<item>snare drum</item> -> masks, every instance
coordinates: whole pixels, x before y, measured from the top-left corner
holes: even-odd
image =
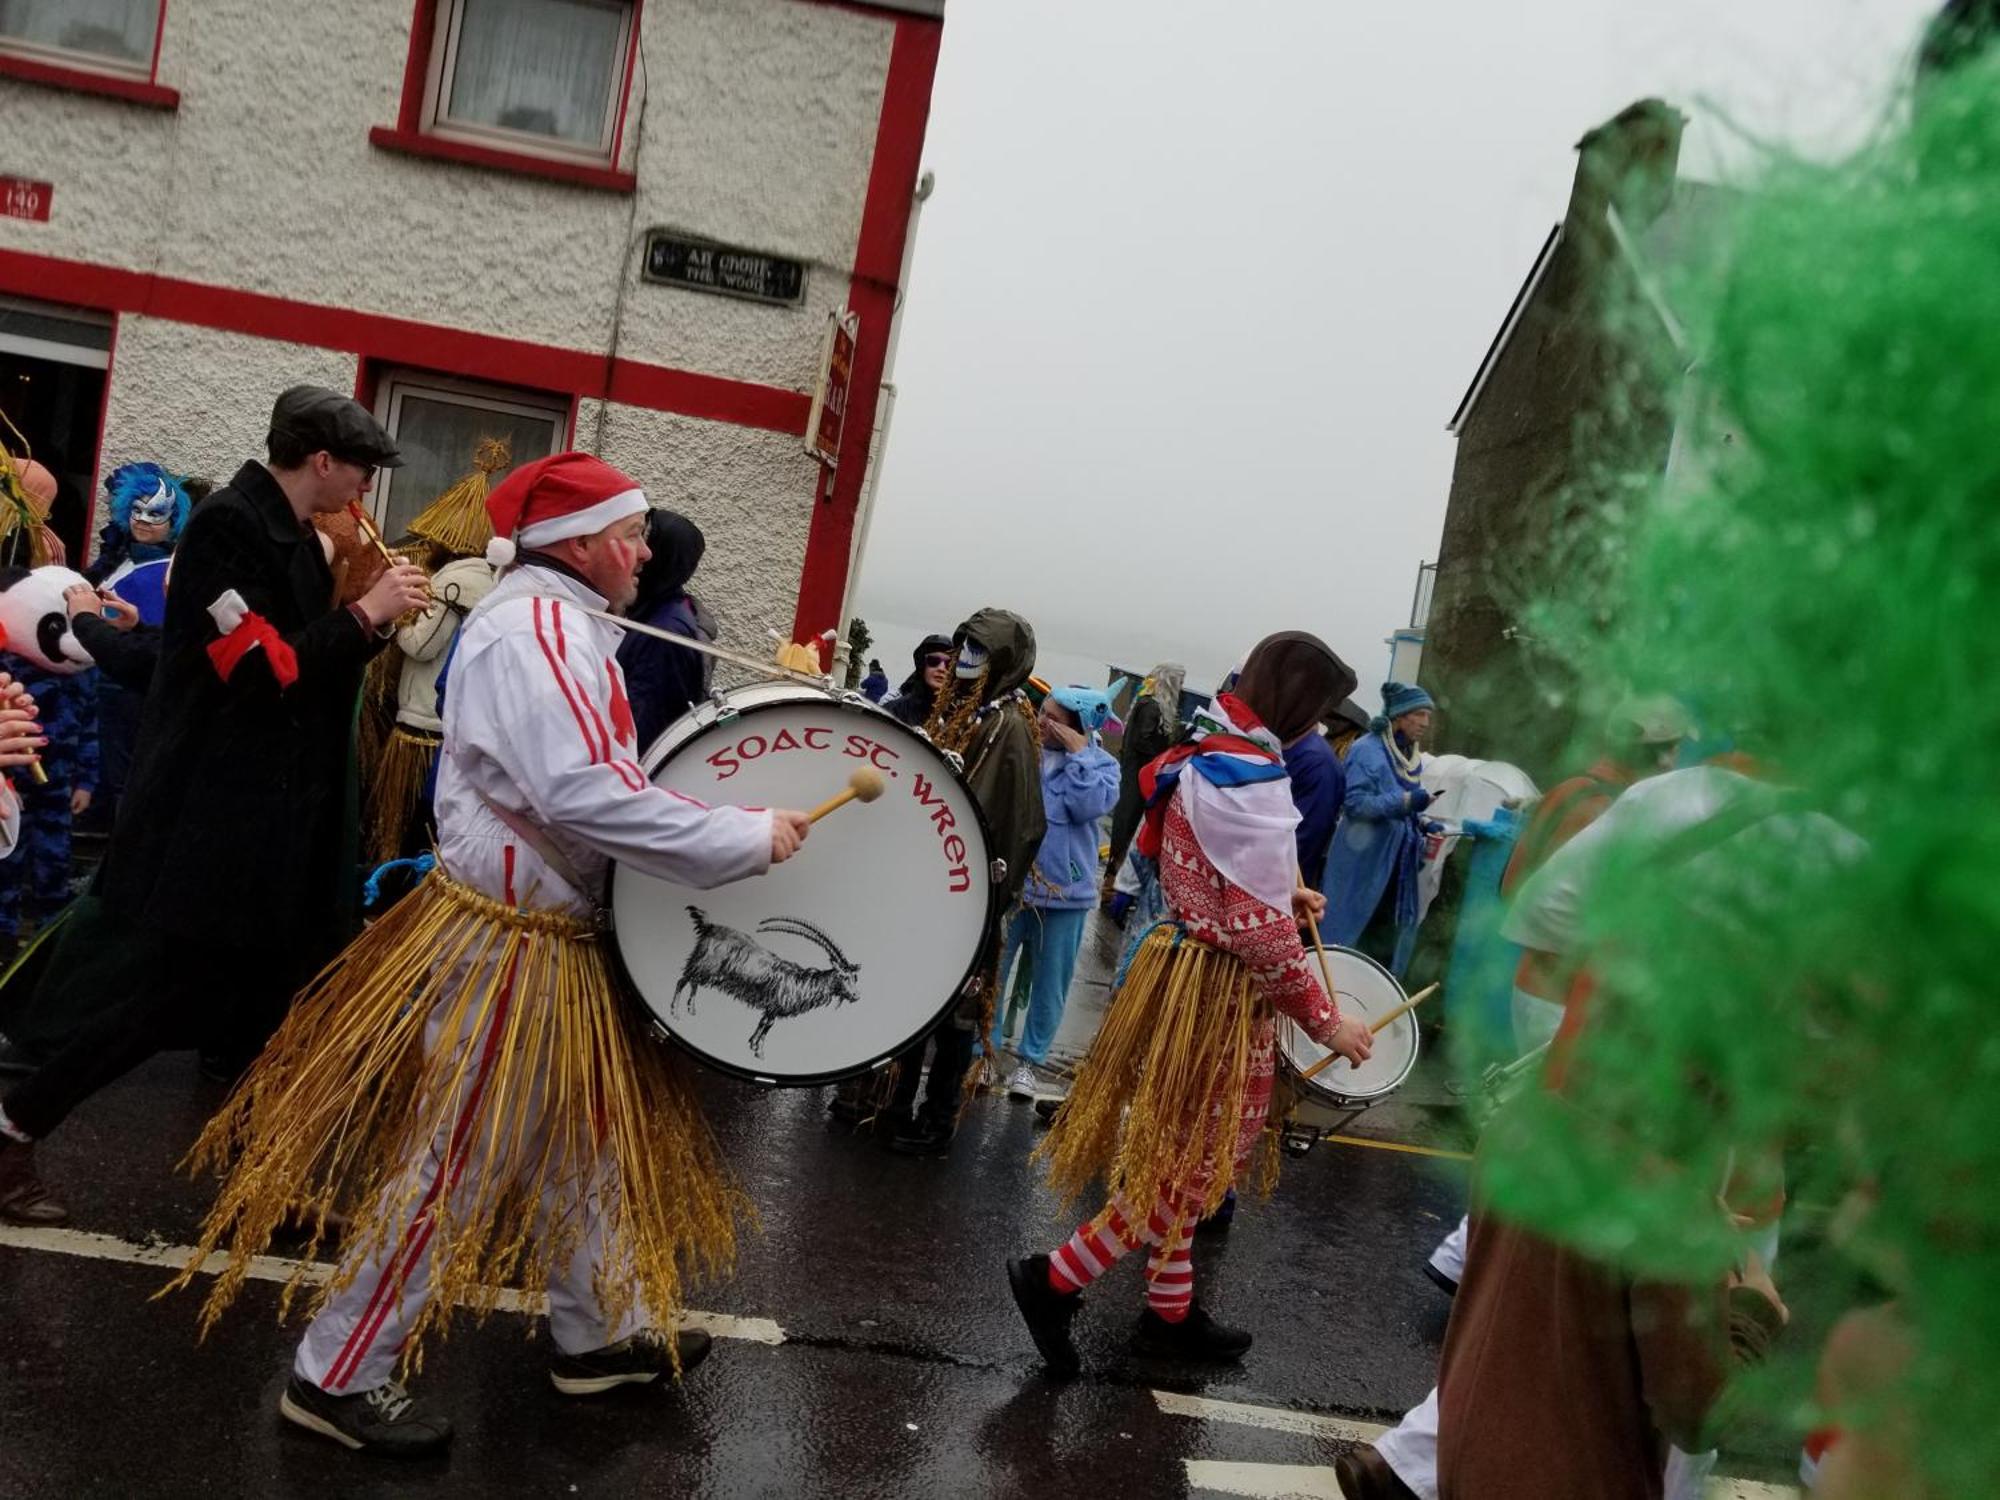
[[[614,867],[610,889],[612,945],[632,989],[659,1029],[710,1066],[760,1083],[789,1086],[825,1083],[860,1073],[899,1054],[943,1019],[985,954],[997,917],[988,833],[965,781],[923,735],[866,704],[788,682],[739,688],[677,720],[645,754],[643,765],[655,784],[705,803],[809,809],[841,791],[859,767],[879,771],[886,789],[874,803],[849,803],[815,824],[801,852],[766,875],[703,891],[662,881],[630,867]]]
[[[1308,1080],[1303,1073],[1330,1054],[1315,1042],[1295,1023],[1285,1018],[1280,1026],[1279,1047],[1304,1097],[1337,1106],[1372,1103],[1399,1088],[1414,1070],[1419,1048],[1416,1013],[1407,1012],[1374,1037],[1370,1059],[1357,1067],[1339,1058]],[[1399,982],[1371,957],[1351,949],[1329,946],[1325,951],[1335,987],[1335,999],[1342,1016],[1359,1016],[1372,1022],[1405,1004],[1408,998]]]

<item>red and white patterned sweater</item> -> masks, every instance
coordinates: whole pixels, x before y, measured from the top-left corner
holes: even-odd
[[[1224,878],[1203,852],[1177,795],[1168,805],[1163,823],[1159,867],[1165,903],[1194,938],[1235,955],[1247,965],[1260,992],[1276,1011],[1294,1020],[1317,1042],[1327,1046],[1340,1019],[1336,1004],[1327,995],[1301,942],[1293,915],[1272,908]]]

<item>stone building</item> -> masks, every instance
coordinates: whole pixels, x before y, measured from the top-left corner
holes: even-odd
[[[1578,696],[1561,660],[1542,649],[1522,620],[1527,602],[1552,595],[1582,598],[1593,582],[1594,562],[1582,545],[1599,537],[1581,510],[1604,502],[1606,473],[1637,477],[1664,472],[1671,453],[1691,357],[1656,273],[1713,224],[1716,190],[1676,180],[1683,117],[1666,104],[1647,99],[1583,137],[1572,195],[1564,220],[1551,231],[1450,424],[1458,446],[1426,635],[1423,677],[1443,709],[1438,749],[1513,762],[1547,785],[1564,761],[1577,728]]]
[[[273,395],[300,380],[353,391],[397,433],[410,462],[377,487],[377,510],[391,534],[467,464],[479,436],[507,436],[517,462],[572,445],[599,453],[703,525],[711,543],[699,583],[738,642],[774,629],[806,637],[838,623],[908,235],[942,24],[943,0],[13,0],[0,8],[0,404],[63,482],[59,528],[82,540],[102,473],[130,459],[223,479],[260,447]],[[822,466],[802,443],[832,311],[859,319],[838,467]]]

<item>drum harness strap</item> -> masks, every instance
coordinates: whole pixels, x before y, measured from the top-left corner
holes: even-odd
[[[545,832],[520,814],[502,805],[482,790],[473,788],[484,806],[513,834],[526,845],[581,896],[593,902],[590,924],[597,932],[609,929],[609,912],[591,894],[591,889],[572,862]],[[536,890],[532,885],[519,900],[524,907]]]

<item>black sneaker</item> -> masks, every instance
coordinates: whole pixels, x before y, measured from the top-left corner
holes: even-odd
[[[36,1172],[32,1144],[0,1136],[0,1220],[30,1227],[56,1226],[68,1222],[69,1214],[66,1208],[50,1194]]]
[[[1150,1307],[1142,1310],[1130,1345],[1132,1352],[1146,1357],[1224,1362],[1239,1359],[1253,1344],[1251,1333],[1218,1324],[1196,1303],[1181,1322],[1167,1322]]]
[[[684,1377],[706,1358],[713,1344],[709,1334],[698,1329],[681,1329],[674,1337],[675,1347],[671,1350],[664,1335],[649,1328],[607,1347],[577,1355],[560,1355],[550,1364],[550,1379],[559,1392],[572,1396],[597,1395],[626,1384],[648,1384],[673,1374],[675,1352],[678,1356],[680,1374]]]
[[[890,1143],[890,1149],[897,1154],[912,1156],[941,1157],[948,1154],[955,1132],[955,1127],[948,1123],[937,1123],[920,1114],[908,1127],[896,1134]]]
[[[1011,1291],[1039,1353],[1052,1374],[1071,1377],[1081,1369],[1070,1331],[1071,1323],[1083,1300],[1080,1293],[1059,1293],[1049,1283],[1049,1256],[1038,1255],[1010,1260],[1006,1266]]]
[[[26,1075],[35,1072],[47,1059],[45,1054],[31,1050],[5,1037],[0,1037],[0,1074]]]
[[[290,1422],[356,1450],[364,1450],[396,1457],[416,1457],[436,1452],[449,1442],[453,1431],[448,1419],[421,1406],[400,1383],[392,1381],[358,1394],[336,1397],[294,1374],[289,1381],[280,1401],[280,1412]]]

